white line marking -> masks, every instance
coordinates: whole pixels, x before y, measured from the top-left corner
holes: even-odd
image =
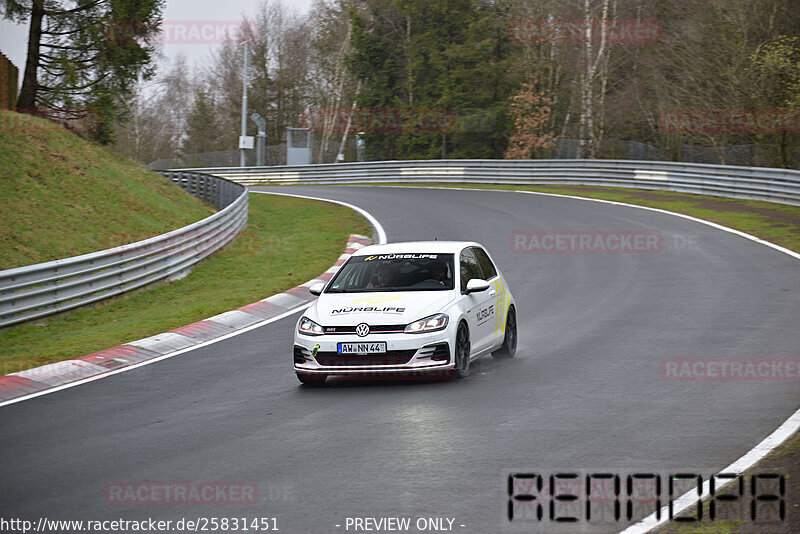
[[[118,369],[109,371],[105,373],[93,376],[41,391],[24,396],[0,402],[1,407],[73,387],[104,378],[151,364],[225,340],[292,315],[310,306],[313,301],[284,312],[277,316],[266,319],[237,331],[170,353],[163,355]]]
[[[261,194],[270,194],[315,200],[339,204],[349,208],[359,213],[369,220],[375,229],[378,235],[377,244],[385,244],[387,241],[387,236],[385,230],[375,217],[365,210],[357,206],[341,201],[296,194],[282,193],[266,191],[256,191],[249,188],[249,192]]]
[[[734,473],[738,475],[747,470],[771,452],[800,428],[800,408],[791,416],[776,430],[747,453],[731,464],[717,473]],[[661,508],[661,519],[657,521],[655,512],[647,517],[623,530],[620,534],[643,534],[669,521],[669,505]],[[695,504],[698,499],[697,486],[673,501],[673,517],[678,515],[687,508]],[[709,478],[701,483],[702,499],[704,500],[710,496]],[[718,487],[719,490],[736,479],[732,479],[727,483]]]
[[[163,355],[118,369],[37,392],[0,402],[1,407],[73,387],[128,371],[207,346],[244,333],[291,315],[309,307],[314,301],[300,305],[277,316],[269,318],[228,334]],[[283,195],[322,201],[339,204],[354,210],[369,220],[376,230],[380,244],[386,243],[386,233],[383,227],[373,215],[361,208],[341,201],[290,194],[255,191],[250,191],[255,193]]]
[[[359,187],[403,187],[413,189],[431,188],[435,189],[477,191],[514,192],[545,196],[561,197],[623,206],[653,211],[683,218],[735,234],[800,259],[800,254],[780,246],[745,233],[711,222],[686,215],[655,208],[599,199],[569,195],[517,190],[508,190],[473,188],[450,188],[446,187],[362,185]],[[140,367],[212,344],[284,318],[310,306],[309,303],[292,310],[237,331],[170,354],[161,356],[123,368],[61,386],[0,403],[0,407],[89,382]],[[780,445],[800,428],[800,409],[798,409],[769,436],[721,472],[744,472]],[[379,237],[379,244],[386,243],[386,235],[382,226],[371,214],[359,207],[340,201],[294,194],[258,191],[252,193],[272,194],[324,201],[346,206],[364,215],[375,227]],[[643,534],[668,521],[668,507],[663,507],[661,520],[655,520],[655,513],[624,530],[620,534]],[[690,490],[673,502],[673,515],[678,515],[696,501],[697,487]],[[708,479],[701,484],[701,490],[705,493]]]
[[[546,196],[564,197],[574,199],[592,201],[635,208],[657,212],[686,219],[737,235],[782,252],[797,259],[800,259],[800,254],[791,250],[749,234],[715,223],[691,216],[653,207],[634,205],[621,202],[567,195],[526,191],[514,191],[523,193]]]
[[[682,218],[702,224],[737,235],[784,253],[800,260],[800,254],[791,250],[749,234],[715,223],[687,215],[652,207],[629,204],[622,202],[563,194],[548,193],[522,190],[459,187],[419,186],[372,185],[353,184],[348,187],[375,187],[417,189],[431,189],[473,191],[487,191],[507,193],[520,193],[543,196],[559,197],[628,207],[652,211]]]
[[[375,186],[359,185],[356,187],[396,187],[418,189],[428,188],[450,190],[508,192],[521,193],[544,196],[559,197],[623,206],[652,211],[686,219],[740,236],[788,255],[796,259],[800,259],[800,254],[793,251],[757,237],[722,225],[687,215],[656,208],[600,199],[570,195],[518,190],[414,186]],[[771,434],[733,463],[718,473],[743,473],[774,450],[800,429],[800,409],[798,409]],[[666,506],[661,509],[661,520],[657,520],[655,513],[626,528],[619,534],[644,534],[668,521],[669,508]],[[698,488],[694,487],[673,502],[673,517],[678,515],[696,502]],[[710,479],[706,479],[700,486],[703,496],[710,492],[708,485]],[[718,488],[721,489],[735,480],[731,480]]]

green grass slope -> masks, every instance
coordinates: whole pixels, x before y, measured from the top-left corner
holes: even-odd
[[[160,175],[88,141],[50,121],[6,111],[0,111],[0,270],[92,252],[148,238],[192,223],[214,213],[212,207],[193,197]]]

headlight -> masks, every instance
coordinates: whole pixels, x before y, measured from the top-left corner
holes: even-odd
[[[436,314],[416,321],[406,326],[404,332],[407,333],[421,333],[441,330],[447,327],[448,321],[448,316],[445,314]]]
[[[299,323],[299,332],[303,334],[316,336],[324,334],[323,328],[319,325],[306,317],[302,317]]]

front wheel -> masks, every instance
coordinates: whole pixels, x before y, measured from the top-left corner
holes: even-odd
[[[499,359],[504,359],[513,358],[516,352],[517,340],[517,327],[515,310],[512,306],[508,313],[505,330],[504,342],[500,348],[492,354],[493,357]]]
[[[470,345],[469,332],[465,324],[461,323],[458,328],[456,337],[455,348],[455,364],[454,375],[458,378],[463,378],[469,375],[470,357]]]
[[[323,374],[317,374],[303,373],[297,372],[296,374],[299,381],[304,384],[309,385],[321,385],[327,380],[327,375]]]

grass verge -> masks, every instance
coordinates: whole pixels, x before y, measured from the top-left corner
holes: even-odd
[[[0,214],[0,270],[79,255],[141,240],[185,226],[211,215],[215,211],[212,207],[179,188],[163,176],[148,170],[143,166],[84,139],[55,123],[39,118],[8,111],[0,111],[0,199],[4,200]]]
[[[318,201],[270,195],[255,194],[250,197],[249,221],[246,228],[232,243],[195,267],[189,277],[148,288],[89,307],[0,330],[0,375],[80,356],[176,328],[242,306],[303,283],[317,276],[331,266],[343,251],[350,233],[371,234],[371,226],[362,216],[343,206]]]
[[[703,522],[685,523],[673,522],[654,530],[654,534],[790,534],[800,532],[800,432],[794,435],[743,475],[745,482],[744,496],[728,503],[716,501],[716,518],[723,518],[712,522],[708,519],[710,514],[709,501],[703,501],[702,505]],[[779,519],[779,501],[759,501],[755,522],[750,518],[752,501],[750,483],[753,476],[766,474],[785,476],[784,513],[784,519]],[[769,486],[767,482],[761,481],[762,485],[758,491],[762,495],[779,492],[777,483],[773,481]],[[734,496],[736,489],[729,486],[723,491]],[[681,517],[696,517],[696,510],[692,509],[692,515],[681,514]]]
[[[800,253],[800,206],[793,206],[762,201],[746,200],[664,191],[654,191],[624,188],[580,186],[546,186],[522,185],[422,183],[413,184],[369,184],[376,185],[470,188],[476,189],[519,190],[559,194],[601,199],[657,208],[688,215],[720,224],[755,236]]]

